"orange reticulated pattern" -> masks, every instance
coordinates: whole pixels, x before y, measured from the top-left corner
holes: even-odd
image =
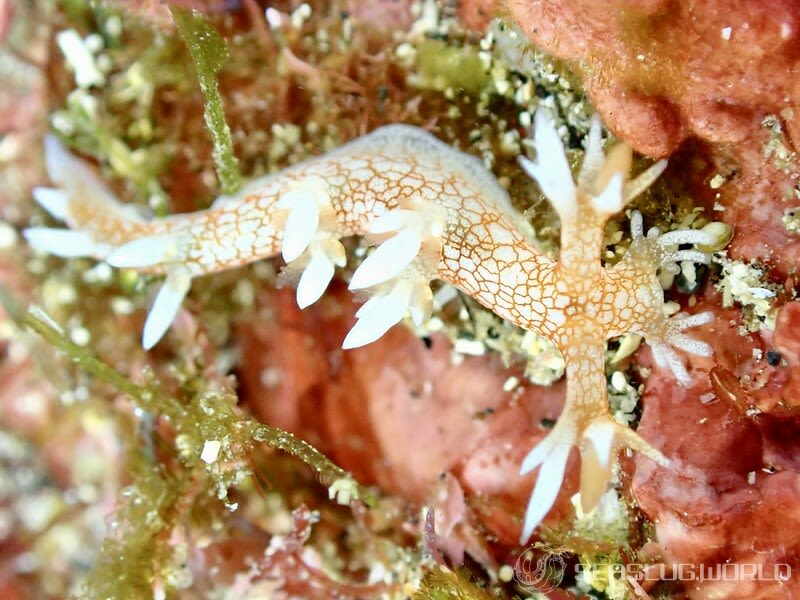
[[[167,275],[145,321],[142,343],[146,350],[158,343],[177,314],[193,278],[281,254],[287,266],[284,277],[297,277],[296,304],[304,309],[321,298],[338,268],[348,261],[341,238],[361,234],[373,249],[351,274],[349,289],[366,291],[369,298],[356,313],[356,322],[341,344],[347,350],[375,342],[406,316],[419,327],[432,315],[431,279],[450,283],[514,325],[548,337],[564,355],[568,381],[565,407],[554,429],[523,460],[519,472],[540,471],[522,525],[520,540],[526,541],[555,504],[573,445],[581,452],[581,502],[585,512],[596,506],[605,492],[621,447],[631,448],[666,466],[667,459],[631,429],[615,421],[608,409],[604,354],[606,338],[630,331],[645,336],[660,364],[668,365],[682,383],[690,376],[672,347],[704,357],[711,347],[686,335],[683,330],[709,321],[711,314],[665,316],[663,296],[656,272],[680,262],[709,262],[707,253],[680,247],[711,242],[709,234],[696,230],[644,231],[641,214],[634,213],[631,226],[633,238],[628,254],[610,270],[602,265],[602,233],[607,220],[656,179],[666,165],[662,160],[629,181],[630,149],[622,144],[604,153],[599,119],[595,119],[587,137],[585,159],[575,180],[551,117],[540,110],[535,117],[536,160],[520,157],[520,166],[535,179],[556,210],[561,222],[561,255],[556,262],[539,251],[529,224],[513,209],[509,196],[479,159],[454,149],[420,129],[401,125],[387,126],[327,154],[249,183],[233,197],[221,197],[209,210],[145,222],[117,201],[86,165],[50,138],[46,143],[48,171],[57,188],[36,188],[34,198],[52,215],[66,222],[72,229],[40,227],[26,230],[27,241],[41,250],[67,257],[91,256],[119,268],[130,268]]]

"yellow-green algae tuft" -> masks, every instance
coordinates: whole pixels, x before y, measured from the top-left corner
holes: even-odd
[[[131,481],[121,493],[120,504],[110,522],[109,531],[94,565],[87,576],[81,597],[102,599],[148,597],[152,592],[154,580],[169,582],[168,572],[175,566],[174,549],[169,543],[170,532],[187,518],[194,503],[202,498],[201,490],[212,492],[219,501],[215,509],[221,514],[238,507],[227,500],[228,489],[241,485],[253,474],[247,462],[242,460],[261,444],[287,452],[314,469],[324,484],[345,487],[350,493],[348,500],[361,499],[371,505],[375,504],[374,495],[308,443],[280,429],[259,423],[236,409],[236,398],[230,394],[210,393],[202,388],[182,401],[163,392],[156,382],[140,386],[66,337],[62,329],[39,308],[24,309],[0,288],[1,304],[18,324],[37,333],[86,373],[101,382],[109,384],[130,398],[140,415],[150,415],[150,419],[164,418],[174,430],[173,441],[153,430],[143,434],[129,451],[126,466]],[[221,459],[210,465],[201,460],[201,450],[208,440],[223,440]],[[157,459],[156,454],[163,454],[177,460]]]
[[[204,19],[199,14],[172,7],[172,13],[181,34],[185,40],[189,49],[204,99],[206,124],[213,143],[213,156],[223,193],[231,194],[237,191],[241,184],[241,179],[238,168],[238,161],[234,154],[230,128],[225,118],[223,103],[216,77],[225,64],[229,56],[227,44],[215,29]]]

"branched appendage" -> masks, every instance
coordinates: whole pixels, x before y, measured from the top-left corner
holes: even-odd
[[[710,356],[711,348],[706,343],[693,339],[682,332],[686,329],[708,323],[714,319],[712,311],[690,315],[682,312],[667,319],[663,312],[662,292],[658,279],[653,276],[661,268],[676,274],[680,271],[679,262],[690,262],[709,264],[711,257],[709,253],[694,249],[678,249],[682,245],[708,246],[714,244],[713,236],[701,230],[677,230],[662,234],[655,226],[644,235],[641,214],[634,210],[631,221],[632,242],[627,254],[621,262],[609,271],[610,278],[616,288],[617,303],[620,307],[613,322],[614,329],[606,335],[613,336],[626,332],[633,332],[644,336],[653,351],[654,358],[660,367],[669,368],[682,384],[688,385],[691,380],[682,361],[672,347],[678,348],[698,356]],[[635,309],[628,305],[627,298],[636,298],[639,306],[650,306],[649,310]]]
[[[562,223],[560,259],[556,262],[538,252],[530,227],[512,207],[507,193],[478,159],[451,148],[421,129],[397,124],[381,128],[330,153],[249,183],[234,197],[221,198],[207,211],[147,221],[120,203],[85,163],[71,155],[52,137],[46,140],[46,164],[55,187],[34,190],[34,197],[51,215],[66,222],[72,229],[32,228],[25,235],[34,247],[63,257],[91,256],[115,266],[166,275],[145,322],[142,344],[148,350],[163,337],[195,277],[281,254],[286,264],[281,279],[297,282],[297,302],[302,309],[318,300],[347,258],[340,238],[360,234],[374,249],[352,274],[350,290],[363,290],[370,298],[357,310],[357,321],[342,343],[345,349],[372,343],[407,315],[419,325],[431,315],[431,279],[446,280],[507,320],[552,339],[565,355],[568,381],[565,409],[552,432],[524,459],[522,473],[541,467],[521,531],[524,543],[554,504],[571,447],[577,444],[582,456],[581,495],[584,510],[590,510],[604,493],[620,448],[631,447],[664,464],[667,460],[634,432],[615,422],[609,414],[604,373],[604,349],[607,338],[629,331],[641,332],[682,381],[689,379],[671,345],[696,354],[707,354],[709,349],[681,332],[708,319],[705,315],[663,317],[663,296],[655,272],[678,261],[708,261],[699,251],[677,249],[677,245],[707,242],[699,232],[642,233],[640,216],[634,218],[634,240],[626,259],[607,271],[601,261],[603,227],[608,219],[657,178],[665,165],[662,160],[629,182],[630,150],[621,144],[604,155],[599,121],[595,121],[588,137],[585,160],[575,185],[556,129],[542,110],[535,117],[536,162],[522,157],[521,164],[555,206]]]

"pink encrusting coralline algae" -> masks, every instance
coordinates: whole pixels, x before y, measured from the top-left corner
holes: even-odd
[[[326,154],[249,183],[234,196],[222,197],[208,210],[147,221],[119,202],[85,163],[68,153],[53,137],[46,140],[47,169],[56,188],[37,188],[33,194],[41,206],[73,229],[31,228],[25,235],[34,248],[65,257],[92,256],[109,264],[167,276],[145,319],[143,347],[152,348],[169,327],[195,277],[281,254],[289,277],[297,280],[297,303],[304,308],[319,299],[347,257],[340,238],[360,234],[374,249],[353,272],[349,288],[369,293],[342,347],[352,348],[371,343],[408,315],[415,324],[426,322],[432,311],[431,279],[448,282],[506,320],[551,339],[564,355],[568,383],[565,407],[552,432],[523,459],[522,474],[540,468],[521,531],[521,542],[526,541],[554,504],[573,444],[581,453],[580,498],[585,512],[596,506],[606,489],[620,449],[628,446],[667,466],[668,459],[609,413],[604,366],[605,340],[631,331],[645,337],[660,364],[667,365],[682,384],[690,378],[673,347],[698,355],[710,355],[709,345],[684,335],[683,330],[712,320],[712,312],[665,317],[663,291],[656,273],[661,269],[675,270],[679,261],[709,262],[708,253],[679,246],[713,244],[712,235],[698,230],[644,231],[640,213],[632,213],[632,244],[620,263],[606,269],[601,262],[605,222],[658,177],[667,164],[661,160],[630,181],[631,149],[620,143],[604,153],[599,120],[595,119],[587,138],[584,162],[575,183],[562,144],[551,119],[540,108],[534,119],[535,162],[521,156],[520,163],[555,207],[561,222],[561,256],[555,261],[538,250],[531,227],[513,207],[507,193],[480,160],[448,146],[420,128],[403,125],[387,125]]]

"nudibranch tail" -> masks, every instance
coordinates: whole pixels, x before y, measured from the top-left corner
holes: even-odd
[[[114,266],[167,275],[170,285],[163,292],[170,299],[187,290],[186,279],[245,264],[280,253],[286,262],[284,279],[298,280],[297,300],[302,308],[314,303],[324,292],[337,267],[345,266],[346,258],[340,238],[360,234],[379,244],[353,274],[351,289],[366,289],[383,302],[378,305],[392,308],[392,319],[373,317],[358,325],[347,345],[367,343],[409,313],[419,323],[430,313],[430,279],[439,278],[468,281],[477,297],[487,305],[505,282],[485,283],[481,279],[497,279],[497,273],[473,268],[503,242],[510,249],[516,244],[523,249],[512,256],[529,260],[533,269],[551,262],[528,245],[529,238],[505,191],[478,159],[450,148],[424,130],[408,126],[394,125],[381,128],[328,154],[253,181],[234,196],[222,198],[206,211],[145,221],[115,198],[86,163],[67,152],[53,136],[45,142],[48,171],[57,188],[39,188],[34,196],[51,215],[66,222],[73,231],[50,228],[31,228],[26,234],[33,247],[62,256],[93,256]],[[149,315],[160,327],[147,325],[146,347],[156,343],[175,313],[152,313],[178,310],[178,302],[155,302]],[[456,256],[443,256],[443,248],[453,236],[453,246],[465,250]],[[510,282],[509,296],[528,282],[519,276]],[[486,227],[479,215],[494,215]],[[529,306],[524,314],[536,320]],[[493,235],[503,239],[491,244]]]
[[[68,152],[55,137],[48,135],[45,139],[45,163],[51,181],[60,187],[55,188],[39,187],[33,190],[33,197],[41,207],[55,218],[66,222],[71,229],[67,230],[42,227],[30,228],[24,233],[31,245],[41,251],[64,257],[78,257],[89,256],[104,259],[110,250],[110,245],[98,239],[84,227],[88,219],[82,218],[87,212],[104,214],[137,222],[138,218],[132,211],[127,210],[95,175],[88,165]]]
[[[549,338],[564,354],[568,381],[566,405],[554,428],[523,462],[522,473],[540,469],[521,530],[524,543],[555,504],[572,446],[581,450],[581,502],[587,511],[598,502],[612,477],[618,451],[627,446],[664,465],[667,459],[634,432],[615,422],[609,413],[604,366],[605,340],[629,331],[641,333],[654,348],[656,359],[670,366],[682,383],[691,378],[674,349],[707,356],[711,348],[683,332],[709,321],[710,314],[666,316],[658,270],[671,270],[678,261],[709,262],[708,254],[695,247],[707,244],[709,236],[697,231],[644,232],[640,214],[633,213],[633,240],[626,256],[612,268],[602,266],[603,230],[607,220],[656,179],[667,164],[661,160],[630,181],[631,150],[622,143],[604,153],[599,119],[593,120],[587,140],[585,158],[575,183],[557,128],[544,110],[537,111],[534,120],[535,159],[520,157],[520,164],[552,203],[561,221],[561,250],[557,262],[539,252],[530,227],[513,207],[507,193],[480,160],[448,146],[421,129],[403,125],[388,125],[330,152],[250,182],[234,196],[219,198],[209,210],[147,221],[115,198],[87,164],[68,153],[53,137],[46,141],[46,163],[54,188],[39,188],[33,193],[40,206],[71,229],[31,228],[25,234],[33,247],[62,256],[91,256],[113,265],[166,276],[144,324],[143,345],[149,349],[163,337],[196,277],[280,254],[286,264],[279,280],[297,282],[297,303],[302,309],[316,302],[347,259],[341,238],[359,234],[372,249],[352,274],[350,288],[368,296],[342,346],[351,349],[374,341],[406,316],[419,326],[430,316],[433,303],[431,280],[447,281],[511,323]]]

